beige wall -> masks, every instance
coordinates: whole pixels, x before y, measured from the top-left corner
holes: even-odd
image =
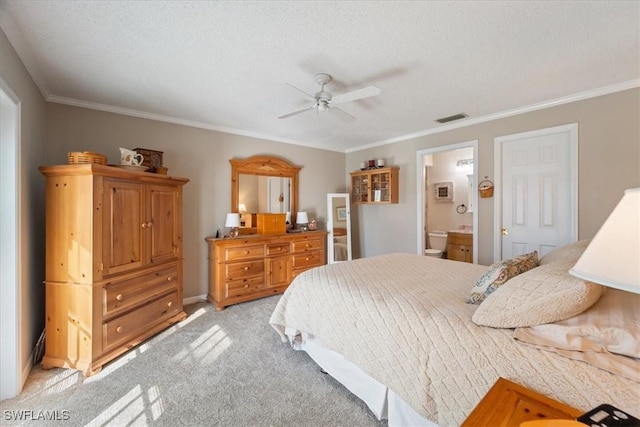
[[[307,210],[311,218],[317,218],[322,226],[326,218],[326,193],[346,191],[344,154],[167,123],[58,104],[49,103],[48,108],[47,147],[49,163],[66,163],[67,152],[88,150],[106,154],[110,163],[117,163],[119,159],[119,147],[135,148],[140,147],[163,151],[164,164],[168,167],[170,175],[186,177],[191,180],[184,188],[184,241],[185,245],[184,292],[185,298],[207,294],[207,255],[204,237],[215,235],[218,226],[223,230],[226,213],[231,209],[230,178],[231,172],[229,159],[246,157],[261,154],[275,155],[301,167],[299,179],[299,210]]]
[[[417,244],[416,227],[417,216],[416,195],[416,152],[423,149],[475,140],[479,141],[478,157],[477,161],[479,179],[485,176],[494,179],[493,150],[495,137],[571,123],[579,123],[579,239],[592,237],[622,196],[624,189],[640,186],[640,88],[624,91],[567,104],[392,144],[347,154],[347,167],[349,171],[358,169],[360,161],[376,158],[385,158],[388,165],[400,166],[400,203],[396,205],[354,207],[354,236],[358,239],[356,255],[369,256],[397,251],[415,252]],[[493,198],[480,198],[479,203],[479,263],[488,265],[493,259]]]
[[[45,162],[45,138],[46,104],[41,94],[2,30],[0,30],[0,77],[20,101],[20,131],[18,177],[18,193],[19,201],[18,214],[21,219],[18,235],[20,243],[20,252],[17,257],[19,265],[18,278],[18,288],[20,303],[18,309],[21,334],[19,346],[22,376],[25,381],[24,372],[30,365],[31,352],[44,326],[44,288],[42,282],[44,278],[44,181],[36,168]],[[3,282],[3,286],[14,285]]]

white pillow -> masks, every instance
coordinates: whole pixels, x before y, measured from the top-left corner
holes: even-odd
[[[562,320],[579,314],[594,304],[601,297],[603,286],[585,282],[570,275],[568,271],[575,263],[571,261],[558,261],[550,264],[542,265],[519,275],[509,280],[508,284],[499,288],[485,299],[476,310],[472,318],[473,322],[479,325],[500,328],[511,328],[532,326]]]
[[[574,263],[578,260],[590,242],[590,239],[585,239],[562,246],[554,249],[550,252],[540,258],[540,265],[548,264],[559,261],[570,261]]]
[[[600,368],[640,382],[640,295],[608,288],[597,303],[579,315],[553,323],[515,329],[514,338],[526,343],[554,352],[573,359],[582,360]]]

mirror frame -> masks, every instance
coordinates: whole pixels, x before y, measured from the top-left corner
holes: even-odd
[[[352,242],[351,219],[351,214],[350,193],[327,193],[327,200],[327,263],[330,264],[352,260]],[[344,199],[344,206],[346,209],[346,220],[347,256],[347,260],[335,260],[335,252],[334,235],[336,219],[334,217],[334,212],[336,208],[333,204],[333,199],[340,199],[340,198]]]
[[[297,211],[298,189],[298,177],[301,167],[293,165],[286,161],[277,157],[265,155],[257,155],[243,159],[230,159],[231,169],[231,212],[237,213],[239,200],[239,175],[242,174],[289,178],[291,179],[291,191],[290,198],[291,220],[294,224]]]

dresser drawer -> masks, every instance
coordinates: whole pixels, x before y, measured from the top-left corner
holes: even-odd
[[[286,254],[290,252],[290,245],[287,241],[283,243],[278,243],[268,244],[267,247],[267,255],[271,255]]]
[[[122,281],[113,283],[108,283],[103,286],[103,316],[108,317],[147,301],[176,288],[179,284],[179,270],[177,264],[172,264],[166,268]]]
[[[299,252],[308,251],[321,249],[323,246],[323,240],[316,238],[309,238],[311,239],[306,239],[298,241],[293,241],[293,252]]]
[[[263,276],[257,277],[239,280],[235,280],[231,281],[225,283],[225,298],[230,298],[250,294],[257,291],[261,290],[265,288],[264,283],[264,278]]]
[[[262,276],[265,270],[264,267],[264,259],[259,260],[235,263],[229,263],[224,265],[225,273],[225,281],[234,280],[247,278],[255,276]]]
[[[320,250],[315,252],[299,254],[293,256],[293,269],[304,269],[322,265],[323,263],[323,254]]]
[[[265,248],[263,244],[260,245],[231,247],[224,249],[223,261],[232,261],[246,259],[256,258],[260,258],[264,257],[265,253]]]
[[[123,315],[112,320],[108,321],[103,324],[103,350],[128,340],[154,325],[178,313],[181,309],[178,298],[178,292],[174,291],[168,295],[164,296],[141,307],[136,310]]]

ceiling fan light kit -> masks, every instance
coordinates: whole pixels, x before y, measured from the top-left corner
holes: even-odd
[[[323,112],[328,112],[334,117],[344,122],[353,122],[356,118],[350,114],[339,108],[334,106],[334,104],[340,104],[379,95],[381,91],[377,86],[370,86],[340,94],[334,96],[329,92],[325,90],[325,86],[333,79],[328,73],[317,73],[314,78],[317,84],[321,86],[321,90],[314,95],[309,94],[302,90],[288,83],[286,84],[302,93],[306,99],[315,102],[311,106],[296,110],[278,117],[280,119],[288,118],[311,110],[316,110],[316,113]]]

